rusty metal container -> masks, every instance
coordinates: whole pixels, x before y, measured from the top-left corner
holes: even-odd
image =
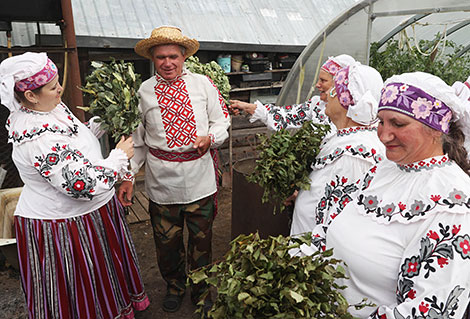
[[[244,159],[235,163],[233,167],[232,200],[232,211],[231,234],[232,240],[241,234],[249,234],[258,231],[261,238],[266,238],[269,236],[275,236],[279,235],[288,236],[290,231],[290,218],[289,214],[285,212],[280,212],[277,208],[277,213],[273,215],[274,206],[270,203],[263,204],[261,201],[263,190],[258,184],[251,183],[246,180],[246,176],[250,175],[254,169],[256,159]]]

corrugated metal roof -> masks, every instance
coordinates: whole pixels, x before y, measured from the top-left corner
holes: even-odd
[[[359,1],[357,0],[241,0],[72,0],[76,35],[81,36],[141,39],[149,36],[153,28],[162,25],[170,25],[179,26],[185,34],[200,41],[234,43],[281,45],[307,45],[313,36],[341,12]],[[35,23],[13,23],[12,42],[14,46],[25,46],[34,44],[34,34],[38,32]],[[51,24],[42,24],[40,34],[60,34],[59,28]],[[6,33],[0,32],[0,46],[6,46]]]

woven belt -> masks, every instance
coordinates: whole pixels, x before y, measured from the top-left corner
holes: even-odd
[[[205,153],[200,155],[197,151],[183,152],[169,152],[158,149],[149,148],[149,152],[154,156],[162,160],[174,162],[182,162],[195,160],[202,157]],[[210,152],[213,162],[215,173],[217,189],[216,193],[213,195],[215,206],[214,218],[217,214],[218,206],[217,195],[219,187],[219,177],[218,161],[217,150],[213,149],[210,149]]]
[[[200,154],[196,151],[182,152],[168,152],[163,150],[151,148],[149,148],[149,152],[154,156],[159,159],[173,162],[183,162],[195,160],[200,158],[205,154]]]

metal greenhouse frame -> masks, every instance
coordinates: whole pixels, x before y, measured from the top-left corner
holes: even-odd
[[[458,54],[461,55],[470,50],[470,38],[469,34],[470,18],[470,1],[448,0],[418,0],[414,1],[404,0],[364,0],[356,3],[339,15],[314,36],[297,60],[290,73],[278,97],[277,104],[282,105],[301,102],[307,99],[313,94],[315,81],[319,67],[328,57],[345,53],[352,56],[362,63],[369,64],[370,44],[376,41],[380,48],[391,39],[397,39],[402,32],[412,33],[415,41],[423,39],[431,41],[439,31],[447,40],[451,40],[464,47]]]

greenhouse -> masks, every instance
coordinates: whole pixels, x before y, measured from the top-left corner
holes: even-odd
[[[234,318],[443,319],[470,319],[470,213],[470,0],[36,0],[12,1],[0,1],[0,271],[1,318],[193,318],[230,319]]]
[[[466,1],[450,0],[426,0],[418,1],[396,0],[390,1],[382,0],[358,1],[329,22],[322,30],[315,34],[296,62],[278,98],[278,106],[307,100],[312,94],[316,75],[320,66],[328,57],[346,53],[366,64],[370,63],[371,44],[376,43],[376,50],[384,50],[388,43],[394,40],[398,41],[403,50],[407,50],[411,47],[416,47],[420,49],[417,55],[430,55],[436,47],[438,58],[446,60],[446,55],[450,52],[454,52],[457,57],[468,55],[470,48],[470,3]],[[425,40],[431,41],[437,39],[431,45],[419,45],[420,41]],[[446,41],[451,41],[458,46],[457,51],[452,47],[446,46]],[[460,81],[464,81],[469,74],[461,74]]]

